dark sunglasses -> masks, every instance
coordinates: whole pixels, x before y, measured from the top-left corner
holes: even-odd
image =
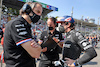
[[[65,22],[67,21],[64,22],[67,26],[69,22]]]

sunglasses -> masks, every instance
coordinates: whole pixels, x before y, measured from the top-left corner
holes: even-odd
[[[67,21],[64,22],[67,26],[69,22],[65,22]]]

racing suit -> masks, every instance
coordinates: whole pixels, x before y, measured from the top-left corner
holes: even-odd
[[[72,30],[64,34],[66,35],[66,36],[63,47],[63,60],[65,60],[65,58],[69,58],[77,61],[75,61],[75,66],[80,66],[85,63],[89,61],[95,57],[97,56],[97,54],[93,47],[92,46],[87,40],[88,39],[85,39],[83,35],[79,32],[76,31],[76,30]],[[85,51],[84,55],[80,58],[79,58],[82,51]]]

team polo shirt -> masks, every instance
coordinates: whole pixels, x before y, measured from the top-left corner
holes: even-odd
[[[20,45],[24,43],[32,40],[31,30],[31,26],[23,17],[19,16],[17,16],[19,17],[7,23],[7,25],[5,29],[4,38],[4,58],[6,65],[6,67],[35,67],[35,59],[32,58],[28,53],[28,52]]]
[[[57,44],[56,48],[52,49],[49,51],[43,52],[43,55],[41,55],[41,60],[51,60],[52,61],[59,60],[59,52],[61,51],[59,46]],[[39,36],[40,41],[45,42],[47,40],[48,36],[48,35],[56,38],[60,40],[61,43],[62,41],[63,43],[64,39],[62,35],[59,31],[55,30],[52,35],[51,33],[47,31],[43,31],[40,36],[40,38]],[[52,43],[51,45],[53,45]]]

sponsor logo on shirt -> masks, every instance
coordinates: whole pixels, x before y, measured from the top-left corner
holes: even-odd
[[[87,39],[84,39],[79,42],[81,43],[85,41],[87,41]]]
[[[92,47],[92,45],[87,45],[89,46],[84,47],[84,51],[85,50]]]
[[[24,24],[18,24],[20,25],[15,25],[15,27],[24,27]]]
[[[85,38],[80,34],[82,33],[76,32],[76,37],[77,35],[79,40],[83,40]]]
[[[28,33],[25,31],[21,32],[19,32],[19,35],[24,35]]]
[[[82,45],[85,46],[87,45],[87,42],[83,42]]]
[[[21,29],[17,29],[17,32],[24,30],[26,30],[26,28],[19,28]]]
[[[70,48],[71,46],[71,44],[64,44],[64,47]]]
[[[54,37],[58,39],[59,38],[59,34],[55,34],[55,36]]]
[[[68,36],[66,37],[69,38],[72,36],[70,35]]]
[[[56,37],[59,37],[59,34],[55,34]]]
[[[76,36],[80,36],[81,34],[78,32],[76,32]]]
[[[44,38],[47,38],[47,36],[44,36]]]

